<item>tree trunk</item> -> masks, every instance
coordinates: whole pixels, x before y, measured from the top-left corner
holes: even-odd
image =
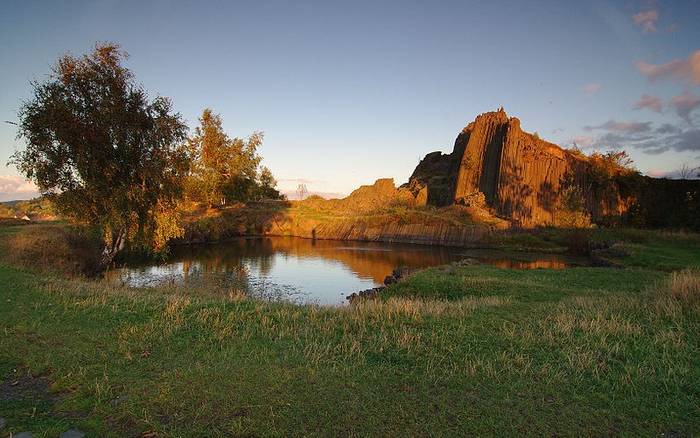
[[[106,243],[105,247],[103,250],[100,266],[102,271],[107,270],[111,265],[117,253],[123,249],[125,245],[126,241],[126,234],[124,230],[119,230],[116,232],[112,232],[111,241]]]

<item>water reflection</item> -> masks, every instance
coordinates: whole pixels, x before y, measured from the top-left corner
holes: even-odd
[[[153,286],[166,283],[185,284],[218,284],[263,299],[283,299],[299,302],[313,302],[321,304],[343,304],[348,293],[377,286],[397,267],[419,268],[440,265],[468,258],[503,268],[528,269],[542,268],[559,269],[567,267],[569,263],[558,256],[538,255],[535,259],[519,253],[517,258],[495,251],[382,243],[333,241],[278,237],[241,239],[218,244],[175,247],[168,261],[157,265],[129,265],[112,270],[108,276],[112,280],[139,287]]]

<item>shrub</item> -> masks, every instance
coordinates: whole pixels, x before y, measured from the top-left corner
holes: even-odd
[[[554,218],[552,226],[563,228],[586,228],[591,226],[591,217],[586,208],[586,203],[582,188],[576,185],[572,181],[572,175],[569,175],[559,195],[560,201],[554,208]]]

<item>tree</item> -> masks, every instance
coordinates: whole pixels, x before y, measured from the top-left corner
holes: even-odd
[[[700,177],[700,167],[692,167],[685,162],[677,172],[680,179],[691,179],[696,177]]]
[[[607,182],[618,176],[628,176],[638,173],[634,166],[633,160],[625,150],[619,151],[609,151],[604,154],[597,152],[590,155],[589,160],[591,167],[591,171],[594,181]]]
[[[188,195],[191,200],[202,202],[209,206],[224,205],[231,201],[245,202],[263,197],[279,198],[280,194],[275,190],[276,182],[268,168],[259,169],[261,158],[257,152],[264,139],[263,133],[255,132],[246,139],[230,138],[223,130],[221,116],[206,108],[199,119],[200,125],[196,128],[193,136],[188,139],[188,147],[194,162],[188,184]]]
[[[101,229],[105,242],[103,265],[109,264],[117,253],[127,245],[136,249],[161,250],[169,239],[183,233],[174,210],[182,192],[182,182],[189,169],[190,160],[184,144],[187,129],[179,114],[174,113],[169,99],[160,96],[150,100],[145,90],[134,81],[133,74],[121,64],[129,56],[115,43],[96,44],[93,52],[78,58],[67,54],[59,59],[45,82],[32,82],[33,96],[20,107],[18,137],[26,141],[26,149],[15,153],[11,160],[25,176],[35,182],[43,194],[53,202],[61,214],[78,222],[94,225]]]
[[[259,190],[260,194],[259,197],[263,199],[280,199],[282,196],[276,188],[277,182],[269,168],[263,166],[260,171],[260,174],[258,178]]]

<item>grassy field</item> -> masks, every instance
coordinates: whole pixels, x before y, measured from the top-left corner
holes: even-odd
[[[352,436],[528,435],[541,436],[690,436],[700,434],[700,245],[698,235],[596,231],[598,238],[614,238],[631,255],[615,261],[624,268],[513,271],[484,266],[450,266],[426,270],[390,288],[381,301],[369,301],[339,309],[255,302],[225,290],[119,289],[100,282],[68,278],[10,266],[11,257],[0,263],[0,416],[8,422],[0,436],[31,429],[35,436],[53,437],[74,426],[93,436],[282,436],[297,435]],[[557,239],[556,230],[544,235],[512,238],[507,244],[535,243],[546,247]],[[26,229],[14,227],[0,230],[0,242]]]

